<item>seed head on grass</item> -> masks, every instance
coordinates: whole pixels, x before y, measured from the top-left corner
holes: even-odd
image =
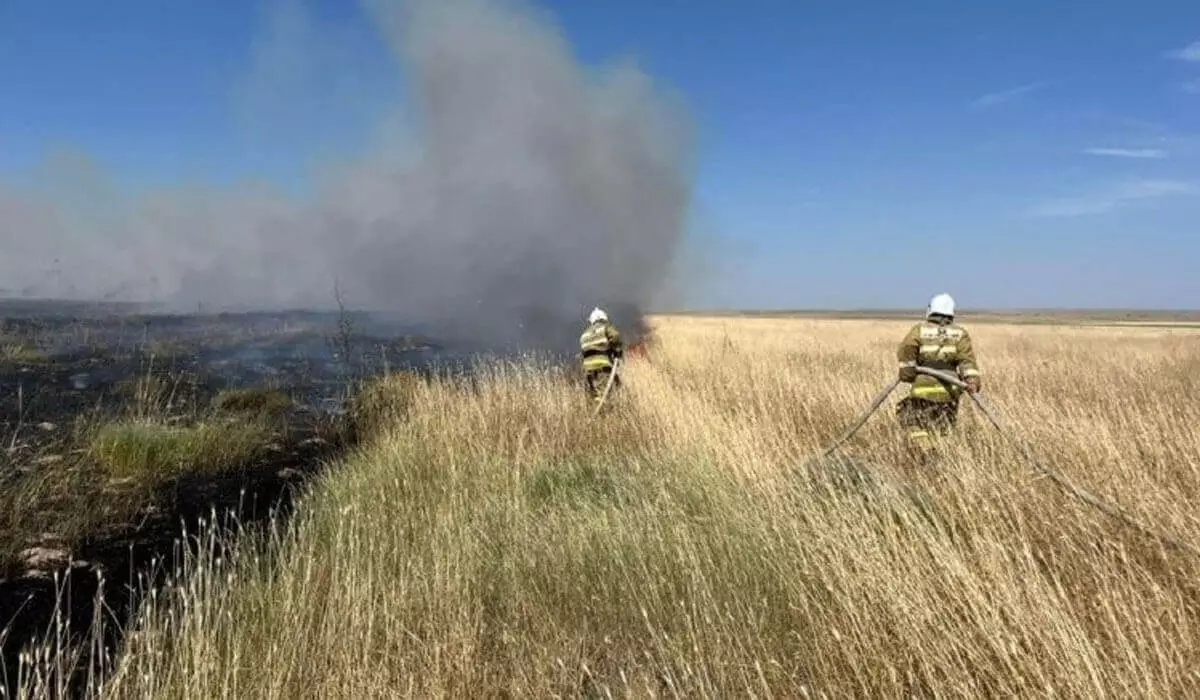
[[[1189,697],[1200,693],[1199,565],[1118,526],[1033,477],[1028,465],[967,406],[937,471],[906,464],[890,404],[843,450],[873,471],[866,491],[825,469],[797,479],[795,468],[833,438],[895,372],[894,348],[909,322],[772,319],[661,318],[653,362],[628,364],[621,408],[594,421],[580,389],[543,365],[501,366],[466,379],[376,385],[381,405],[402,394],[403,415],[379,412],[372,440],[316,482],[287,528],[239,547],[236,565],[198,559],[181,585],[149,607],[121,660],[109,698],[157,697],[710,696],[850,697],[946,696]],[[973,327],[988,393],[1017,432],[1060,470],[1159,527],[1200,542],[1189,493],[1200,492],[1200,408],[1178,393],[1152,390],[1154,377],[1184,377],[1200,360],[1196,333],[981,325]]]

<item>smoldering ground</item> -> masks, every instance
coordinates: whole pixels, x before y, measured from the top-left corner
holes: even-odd
[[[167,187],[127,193],[86,157],[45,163],[36,176],[0,181],[0,272],[8,294],[160,302],[172,310],[331,308],[335,281],[348,305],[436,333],[496,346],[517,342],[530,348],[565,349],[575,342],[583,316],[596,304],[613,307],[626,324],[674,285],[690,206],[692,133],[685,111],[631,61],[592,70],[578,64],[560,30],[536,8],[503,0],[366,0],[362,6],[402,80],[404,99],[388,108],[362,153],[322,172],[313,193],[302,197],[265,185]],[[302,42],[322,34],[321,22],[292,1],[283,16],[303,16],[312,26],[287,49],[311,62],[317,54]]]

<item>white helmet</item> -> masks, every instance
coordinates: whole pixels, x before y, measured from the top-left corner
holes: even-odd
[[[605,311],[597,307],[591,311],[588,317],[588,323],[595,323],[604,321],[608,321],[608,316]]]
[[[931,300],[928,306],[926,316],[927,318],[935,314],[951,317],[955,316],[955,303],[953,298],[948,294],[942,293],[934,296]]]

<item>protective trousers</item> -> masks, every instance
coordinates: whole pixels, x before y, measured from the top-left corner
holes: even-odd
[[[603,395],[604,390],[608,383],[610,377],[613,373],[613,368],[611,366],[585,372],[585,389],[590,399],[594,402],[599,403]],[[620,384],[620,379],[619,375],[613,378],[613,385],[609,392],[610,396],[617,391]]]
[[[897,407],[897,420],[905,430],[909,447],[921,457],[931,456],[934,451],[934,439],[949,432],[956,424],[958,408],[958,401],[933,401],[911,396],[907,396],[900,401]]]

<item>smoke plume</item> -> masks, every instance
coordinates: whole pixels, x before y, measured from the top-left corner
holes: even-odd
[[[682,244],[690,199],[691,135],[688,121],[637,67],[624,62],[593,73],[578,65],[557,27],[526,6],[499,0],[410,0],[400,3],[370,2],[365,6],[405,79],[406,98],[387,119],[388,124],[411,124],[414,138],[400,138],[380,124],[379,137],[353,161],[324,173],[314,194],[301,198],[263,187],[191,187],[123,195],[85,158],[65,156],[47,162],[33,181],[0,181],[0,271],[7,294],[159,301],[180,309],[329,308],[336,280],[348,305],[480,343],[559,348],[574,342],[584,315],[597,303],[628,324],[662,291]]]

